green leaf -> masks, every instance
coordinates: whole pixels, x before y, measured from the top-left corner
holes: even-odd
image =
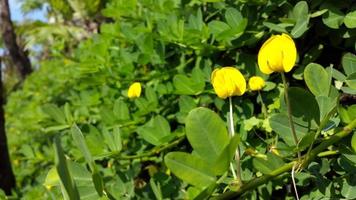
[[[216,36],[225,31],[230,29],[229,25],[221,21],[220,21],[212,20],[214,21],[209,22],[208,26],[211,33]]]
[[[297,3],[293,9],[293,14],[296,21],[296,23],[292,30],[291,29],[291,34],[294,38],[298,38],[304,34],[304,32],[308,30],[309,17],[308,10],[308,5],[305,1],[301,1]]]
[[[68,123],[68,124],[72,124],[74,122],[73,117],[71,111],[70,104],[68,103],[67,102],[64,106],[64,112],[66,120]]]
[[[230,142],[224,149],[218,158],[213,162],[212,163],[215,176],[216,175],[221,175],[225,173],[228,169],[231,162],[232,161],[238,146],[240,139],[239,135],[236,135],[232,138],[231,138]]]
[[[45,128],[44,131],[45,132],[56,132],[70,128],[70,125],[59,125],[55,126],[50,126]]]
[[[272,30],[278,32],[283,33],[287,33],[286,29],[284,29],[286,28],[279,25],[280,24],[276,24],[269,22],[263,22],[263,25]]]
[[[179,102],[178,102],[180,110],[180,112],[187,113],[197,106],[197,105],[194,98],[193,98],[189,96],[185,96],[183,95],[179,97]]]
[[[332,69],[332,77],[339,81],[344,82],[346,80],[346,76],[344,74],[337,70],[333,68]]]
[[[154,117],[147,123],[142,126],[137,128],[137,132],[143,139],[152,144],[158,146],[156,145],[161,145],[163,141],[162,141],[165,137],[170,135],[170,126],[167,120],[163,117],[159,115],[155,117]]]
[[[118,99],[114,102],[113,111],[113,112],[116,118],[121,121],[129,120],[130,118],[129,110],[127,104],[122,99]]]
[[[355,89],[356,91],[356,72],[354,73],[353,73],[348,76],[347,77],[345,81],[347,84],[351,89]]]
[[[191,95],[195,95],[203,91],[205,86],[205,82],[203,82],[200,80],[193,79],[181,74],[177,74],[179,75],[175,75],[173,79],[173,83],[176,89],[176,92],[179,94]]]
[[[93,183],[92,175],[91,174],[87,169],[86,167],[74,162],[69,161],[68,164],[70,170],[73,176],[73,178],[77,186],[81,199],[88,200],[92,200],[99,199],[100,197]]]
[[[304,78],[307,85],[310,91],[316,96],[322,95],[323,96],[327,96],[329,95],[330,85],[331,84],[329,76],[327,72],[321,65],[314,63],[309,63],[311,64],[307,65],[304,71]]]
[[[341,87],[341,91],[344,93],[351,94],[352,95],[356,95],[356,89],[355,89],[348,87]]]
[[[204,188],[210,185],[215,182],[216,178],[215,179],[214,173],[210,165],[206,162],[198,157],[182,152],[169,152],[165,157],[165,163],[170,170],[178,177],[190,184],[191,184],[200,188]]]
[[[328,9],[324,9],[316,11],[309,16],[312,18],[318,17],[322,15],[328,11]]]
[[[145,94],[146,98],[150,104],[151,107],[157,107],[158,103],[158,99],[155,91],[154,88],[150,87],[152,86],[147,86],[145,89]]]
[[[298,147],[298,149],[300,152],[304,150],[310,146],[315,140],[315,136],[316,134],[315,132],[311,132],[307,134],[300,140]]]
[[[321,10],[325,8],[329,10],[327,12],[323,14],[322,19],[323,23],[330,28],[334,29],[338,29],[343,22],[344,16],[344,14],[333,5],[328,3],[326,3],[321,6]]]
[[[89,166],[92,173],[93,182],[96,190],[99,196],[102,196],[103,194],[103,182],[101,177],[99,173],[96,168],[95,163],[89,150],[85,141],[85,139],[81,131],[77,126],[78,125],[74,124],[71,129],[72,136],[74,140],[75,143],[81,152],[83,154],[86,161]]]
[[[150,180],[150,185],[154,195],[155,195],[156,199],[159,200],[163,200],[162,192],[161,189],[160,184],[158,181],[157,185],[152,177]]]
[[[270,125],[273,130],[274,131],[290,146],[295,146],[295,142],[293,138],[291,129],[289,123],[288,116],[285,114],[274,114],[276,115],[272,115],[272,116],[269,120]],[[308,125],[303,122],[298,121],[294,118],[294,125],[296,133],[298,140],[299,140],[307,134],[309,130]]]
[[[337,102],[338,98],[334,98],[325,96],[318,96],[317,95],[316,100],[319,106],[320,114],[320,120],[323,121],[328,120],[335,109],[337,105]]]
[[[253,158],[252,162],[255,169],[256,169],[264,174],[268,174],[272,172],[274,170],[282,166],[284,163],[282,159],[276,155],[272,153],[267,153],[267,159],[259,158]]]
[[[189,141],[194,150],[198,156],[207,161],[212,161],[217,159],[220,155],[229,142],[229,138],[225,123],[217,114],[209,109],[205,108],[194,108],[188,115],[186,119],[186,134]]]
[[[100,174],[97,170],[96,170],[92,172],[92,178],[95,189],[97,192],[99,196],[103,196],[104,186],[103,180]]]
[[[346,27],[351,29],[352,28],[356,28],[356,10],[351,12],[350,12],[346,15],[344,19],[344,23]]]
[[[55,151],[55,163],[57,172],[63,186],[67,195],[68,195],[70,199],[80,199],[78,190],[70,172],[68,168],[68,164],[66,159],[60,142],[60,138],[57,136],[55,139],[54,147]]]
[[[48,171],[48,172],[43,185],[47,188],[50,188],[54,186],[58,186],[59,184],[60,179],[58,175],[57,171],[55,167],[54,167],[52,168]]]
[[[265,81],[265,88],[264,86],[262,90],[267,92],[272,90],[276,87],[276,83],[269,81]]]
[[[247,19],[244,19],[241,13],[236,9],[232,8],[228,8],[225,13],[225,18],[228,24],[231,28],[232,32],[234,32],[235,35],[243,32],[247,24]]]
[[[345,72],[347,76],[352,74],[356,72],[356,55],[355,55],[351,53],[346,53],[342,58],[342,65]]]
[[[233,28],[233,27],[237,27],[239,26],[243,19],[243,18],[240,12],[234,8],[228,8],[225,13],[225,18],[229,26]]]
[[[303,123],[311,128],[316,128],[320,121],[320,113],[318,105],[314,96],[309,92],[308,91],[298,87],[291,87],[289,88],[288,89],[288,93],[293,117],[301,123],[304,122]],[[281,97],[281,111],[285,113],[287,113],[287,107],[285,101],[283,97]]]
[[[356,180],[353,174],[351,174],[349,178],[344,179],[342,186],[341,193],[342,197],[343,196],[347,199],[355,199],[356,197]]]
[[[61,124],[66,124],[66,119],[63,111],[57,106],[53,104],[47,104],[43,106],[42,107],[43,112],[44,112],[57,122]]]
[[[355,132],[352,137],[351,142],[351,146],[355,153],[356,153],[356,132]]]
[[[356,119],[356,104],[355,104],[353,105],[352,105],[348,107],[344,108],[344,107],[339,106],[338,110],[341,120],[345,123],[349,123],[353,120]]]
[[[73,125],[71,129],[72,136],[75,143],[78,148],[83,155],[86,161],[90,167],[93,172],[94,168],[94,161],[90,152],[85,141],[85,139],[81,131],[77,126],[78,125],[74,124]]]

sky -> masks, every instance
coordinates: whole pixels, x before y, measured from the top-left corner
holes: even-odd
[[[9,2],[10,7],[11,19],[14,21],[20,22],[24,20],[39,20],[44,21],[46,20],[45,13],[45,9],[29,13],[29,14],[24,15],[21,11],[21,3],[17,0],[8,0]]]
[[[26,20],[38,20],[45,21],[47,20],[45,16],[46,12],[45,9],[29,13],[25,15],[21,12],[21,3],[17,0],[8,0],[9,4],[11,17],[12,21],[20,22]],[[0,47],[0,54],[1,56],[4,52],[4,49]],[[34,46],[32,50],[36,50],[36,46],[35,48]]]

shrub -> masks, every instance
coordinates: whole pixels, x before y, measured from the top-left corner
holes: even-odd
[[[100,25],[100,32],[79,44],[70,55],[54,54],[50,59],[42,61],[40,69],[32,74],[26,81],[22,89],[11,94],[6,105],[7,128],[20,197],[31,199],[40,196],[47,199],[58,198],[64,194],[64,199],[108,199],[204,199],[209,197],[230,198],[241,195],[243,199],[286,199],[294,196],[291,174],[292,169],[301,199],[334,198],[356,198],[355,165],[356,136],[351,137],[351,133],[356,125],[354,99],[356,70],[355,41],[355,3],[351,1],[310,1],[254,0],[232,1],[128,0],[109,1],[101,12],[107,18],[107,22]],[[288,103],[284,98],[286,86],[282,81],[280,73],[264,74],[258,69],[257,56],[261,46],[272,34],[289,34],[296,43],[298,57],[293,70],[285,75],[289,85],[288,94],[298,145],[296,145],[288,120]],[[253,76],[261,76],[266,83],[261,91],[247,91],[244,95],[231,99],[234,123],[228,123],[229,101],[217,97],[210,82],[211,73],[217,67],[232,66],[240,70],[246,80]],[[239,145],[242,182],[237,182],[229,168],[231,161],[234,169],[238,168],[232,156]],[[140,97],[132,99],[127,98],[128,87],[135,82],[140,82],[143,88]],[[228,128],[234,127],[237,136],[228,136]]]

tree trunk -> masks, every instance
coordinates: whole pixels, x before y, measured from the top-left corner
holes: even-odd
[[[19,47],[16,40],[16,36],[10,16],[10,12],[9,7],[8,0],[0,0],[0,28],[2,36],[3,41],[6,47],[9,52],[10,57],[14,65],[15,65],[21,76],[22,80],[24,80],[27,75],[32,72],[30,60],[29,59],[25,53],[22,48]]]
[[[9,195],[11,194],[11,189],[15,187],[15,178],[12,170],[7,144],[7,140],[5,128],[5,114],[3,106],[4,104],[4,94],[2,80],[2,71],[0,70],[0,123],[0,188],[5,191],[6,194]],[[0,59],[0,69],[1,69],[1,57]]]

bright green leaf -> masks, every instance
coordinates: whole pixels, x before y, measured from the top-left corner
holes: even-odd
[[[344,19],[344,23],[346,27],[352,29],[352,28],[356,28],[356,10],[351,12],[350,12],[347,14],[346,15]]]
[[[293,14],[296,21],[296,23],[292,30],[291,29],[291,34],[294,38],[298,38],[304,34],[308,29],[309,18],[308,9],[308,5],[305,1],[301,1],[297,3],[293,9]]]
[[[198,157],[182,152],[169,152],[165,157],[165,163],[167,166],[176,176],[193,185],[201,188],[205,188],[215,182],[216,178],[215,178],[213,170],[209,164]]]
[[[313,63],[309,63],[311,64],[307,65],[304,71],[304,78],[307,85],[311,92],[316,96],[322,95],[324,96],[328,96],[330,87],[330,79],[328,74],[326,70],[320,65]]]
[[[170,126],[167,120],[163,117],[159,115],[155,117],[154,117],[147,123],[140,127],[138,127],[137,132],[143,139],[150,143],[154,145],[159,145],[162,143],[162,139],[169,135],[170,135]]]
[[[356,72],[356,55],[355,55],[351,53],[346,53],[342,58],[342,65],[344,70],[346,74],[346,75],[350,75]]]
[[[208,161],[212,161],[217,159],[220,155],[223,150],[229,143],[229,138],[225,123],[217,114],[209,109],[205,108],[197,108],[192,110],[189,114],[186,119],[186,134],[189,141],[195,152],[203,159]]]

